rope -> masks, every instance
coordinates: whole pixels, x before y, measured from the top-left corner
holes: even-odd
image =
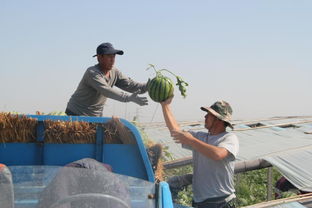
[[[157,104],[153,115],[151,120],[150,123],[152,123],[152,121],[153,121],[155,116],[158,109],[158,106],[160,105]]]

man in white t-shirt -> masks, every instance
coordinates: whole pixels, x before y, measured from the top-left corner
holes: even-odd
[[[226,131],[227,126],[233,128],[231,121],[232,109],[228,103],[224,101],[218,101],[209,107],[201,107],[202,110],[208,113],[205,116],[205,126],[208,130],[208,132],[203,132],[185,131],[181,130],[170,108],[170,104],[173,98],[169,98],[168,100],[161,103],[164,117],[167,126],[175,142],[181,143],[183,148],[189,149],[193,151],[193,177],[191,178],[193,190],[193,207],[201,208],[212,207],[210,208],[235,207],[234,170],[235,161],[239,148],[239,144],[237,136],[235,134]],[[175,180],[169,180],[168,182],[171,187],[171,185],[180,181],[181,183],[181,179]]]

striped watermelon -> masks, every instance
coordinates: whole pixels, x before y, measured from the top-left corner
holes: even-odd
[[[147,89],[148,87],[148,93],[151,99],[156,102],[162,102],[169,98],[169,97],[173,96],[174,90],[174,85],[171,79],[161,74],[162,71],[166,71],[170,73],[174,76],[176,77],[177,81],[176,85],[179,86],[179,90],[184,98],[186,97],[186,86],[188,86],[188,83],[187,83],[180,77],[176,75],[170,71],[166,69],[164,69],[156,70],[155,66],[153,64],[149,64],[149,66],[147,69],[153,68],[156,73],[156,77],[149,81],[148,84]]]
[[[148,93],[151,99],[156,102],[160,102],[164,101],[173,95],[174,89],[174,85],[171,79],[162,75],[159,73],[157,73],[157,76],[150,81],[148,85]]]

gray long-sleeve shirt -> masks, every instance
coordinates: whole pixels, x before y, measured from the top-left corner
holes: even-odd
[[[125,92],[112,88],[115,86],[123,90],[132,93],[140,89],[142,93],[146,91],[146,84],[136,82],[121,73],[118,69],[114,67],[110,72],[110,78],[106,77],[100,69],[99,64],[89,67],[86,71],[76,90],[70,99],[67,105],[67,109],[78,115],[91,116],[102,116],[104,105],[108,97],[122,102],[128,102],[128,96]]]

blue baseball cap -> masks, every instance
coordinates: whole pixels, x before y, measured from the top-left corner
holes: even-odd
[[[108,43],[103,43],[98,46],[96,50],[96,55],[92,56],[94,57],[98,55],[104,55],[115,54],[122,55],[125,53],[121,50],[118,50],[114,48],[112,44],[107,42]]]

